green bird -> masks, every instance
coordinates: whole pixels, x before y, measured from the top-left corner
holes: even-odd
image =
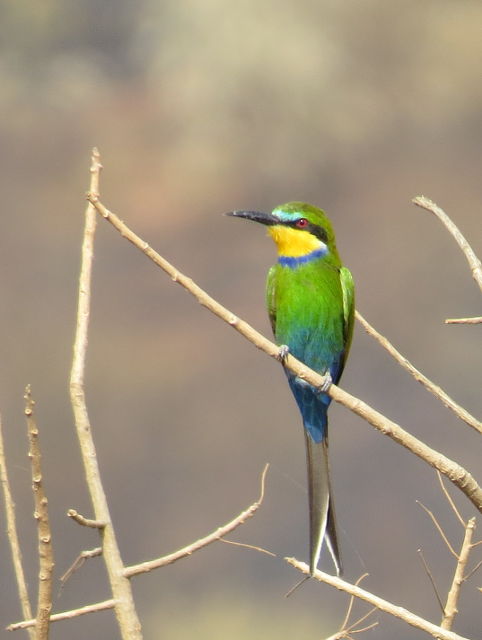
[[[252,211],[235,211],[227,214],[266,225],[269,234],[277,245],[278,261],[268,272],[266,298],[268,311],[275,339],[280,348],[280,358],[282,363],[288,352],[320,374],[327,375],[330,382],[322,389],[315,388],[285,369],[289,384],[302,415],[306,446],[308,477],[310,549],[309,555],[310,575],[316,570],[325,539],[339,576],[343,571],[336,531],[335,513],[331,488],[328,454],[328,429],[327,412],[331,399],[326,393],[331,382],[337,384],[342,374],[352,339],[354,315],[354,285],[351,273],[341,262],[336,246],[333,228],[326,214],[320,208],[301,202],[291,202],[275,208],[271,213]]]

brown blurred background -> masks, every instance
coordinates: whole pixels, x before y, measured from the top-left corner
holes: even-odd
[[[302,199],[326,208],[334,223],[342,256],[356,277],[358,309],[410,359],[472,412],[481,415],[480,327],[445,326],[444,317],[480,314],[480,296],[463,256],[436,219],[409,203],[414,195],[429,195],[448,211],[481,254],[482,3],[475,1],[295,0],[233,3],[220,1],[19,1],[1,4],[0,119],[2,219],[1,227],[0,402],[23,549],[32,595],[36,596],[36,545],[22,400],[24,386],[30,382],[37,401],[58,577],[81,550],[97,546],[97,535],[68,521],[64,513],[71,507],[91,516],[68,398],[68,379],[75,320],[76,290],[90,150],[96,144],[103,153],[102,199],[147,241],[233,311],[270,336],[264,305],[264,275],[276,254],[260,229],[220,215],[236,207],[268,210],[287,200]],[[101,220],[97,236],[87,380],[89,406],[104,480],[125,562],[130,564],[173,551],[225,523],[255,499],[264,462],[271,462],[265,502],[259,514],[232,537],[277,552],[277,559],[220,543],[172,566],[134,580],[134,591],[146,638],[315,639],[334,632],[343,616],[347,598],[325,586],[307,584],[286,601],[284,594],[300,577],[281,559],[288,554],[307,559],[307,515],[303,442],[300,419],[280,368],[192,300]],[[367,570],[366,587],[437,622],[439,608],[416,551],[421,547],[444,595],[455,564],[416,499],[435,511],[455,546],[460,544],[462,531],[442,497],[434,471],[341,407],[331,406],[332,464],[346,575],[351,581]],[[479,474],[481,440],[408,376],[357,326],[352,354],[341,384],[440,450]],[[54,603],[58,611],[109,597],[101,563],[93,559],[71,579]],[[52,639],[118,638],[111,612],[53,625]],[[3,524],[0,537],[0,627],[21,618]],[[465,586],[455,630],[472,638],[480,629],[480,573]],[[374,636],[397,640],[423,636],[383,616]],[[452,491],[464,516],[475,514],[466,498]]]

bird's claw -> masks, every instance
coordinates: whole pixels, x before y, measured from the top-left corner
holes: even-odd
[[[324,375],[325,379],[323,383],[319,388],[319,393],[326,393],[329,389],[333,383],[333,381],[330,370],[329,372],[328,370]]]
[[[281,363],[284,363],[289,353],[289,349],[288,345],[281,345],[279,348],[278,353],[276,357]]]

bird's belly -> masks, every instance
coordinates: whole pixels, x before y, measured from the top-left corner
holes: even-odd
[[[307,265],[292,269],[285,267],[278,267],[275,273],[274,282],[273,299],[276,319],[274,325],[275,338],[278,344],[285,344],[289,347],[291,354],[319,373],[324,373],[330,370],[335,379],[344,348],[344,323],[343,300],[339,274],[336,270],[318,268],[314,265]]]
[[[338,362],[343,351],[343,344],[342,325],[338,326],[328,318],[318,316],[313,323],[290,323],[292,326],[284,326],[281,322],[276,332],[276,339],[279,344],[286,344],[289,348],[291,354],[316,371],[322,373],[332,369],[334,363]]]

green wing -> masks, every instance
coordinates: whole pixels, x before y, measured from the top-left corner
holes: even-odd
[[[276,266],[272,266],[268,271],[266,287],[266,304],[270,321],[273,333],[274,335],[276,332],[276,312],[275,289],[275,274]]]
[[[342,288],[343,298],[344,322],[345,357],[345,361],[351,345],[354,323],[355,301],[354,283],[352,275],[348,268],[344,267],[341,267],[340,272],[340,280]]]

